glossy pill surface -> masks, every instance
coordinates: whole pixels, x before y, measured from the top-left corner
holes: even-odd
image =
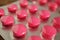
[[[28,4],[28,1],[26,0],[21,0],[20,5],[21,8],[27,8]]]
[[[15,25],[14,25],[12,29],[14,37],[20,38],[24,38],[27,32],[27,29],[24,24],[17,24]]]
[[[53,27],[49,25],[45,25],[42,30],[42,34],[43,38],[48,39],[52,39],[52,37],[56,35],[56,29]]]
[[[1,19],[2,25],[8,27],[13,25],[14,23],[14,17],[9,15],[10,16],[6,15],[8,16],[2,16]]]
[[[40,17],[44,22],[44,20],[48,20],[50,16],[50,11],[46,10],[42,10],[40,13]]]
[[[0,17],[1,17],[5,14],[4,9],[0,8]]]
[[[60,17],[55,17],[53,20],[53,26],[58,30],[56,31],[60,32]]]
[[[34,5],[30,5],[29,7],[29,11],[31,14],[35,14],[38,10],[38,6],[33,4]]]
[[[26,18],[28,14],[26,10],[22,9],[23,10],[19,10],[16,12],[18,20],[19,19],[25,19]]]
[[[28,18],[28,24],[30,28],[38,28],[38,27],[40,24],[40,19],[35,17],[36,16],[32,16],[29,20]]]
[[[42,40],[40,36],[31,36],[27,39],[30,40]]]
[[[56,11],[58,7],[58,5],[56,3],[52,2],[51,2],[47,4],[49,5],[48,6],[51,11]]]
[[[16,13],[16,12],[18,8],[16,4],[10,4],[12,5],[8,6],[8,11],[11,13]]]
[[[59,7],[60,5],[60,0],[55,0],[55,1],[58,5]]]
[[[44,5],[49,1],[45,0],[39,0],[39,4],[42,5]]]

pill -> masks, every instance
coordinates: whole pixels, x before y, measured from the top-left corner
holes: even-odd
[[[48,1],[49,0],[39,0],[39,4],[41,5],[45,5]]]
[[[30,28],[38,28],[38,27],[40,24],[40,19],[34,16],[30,16],[32,17],[28,19],[28,24]]]
[[[19,10],[16,12],[18,20],[19,19],[26,19],[26,18],[28,14],[26,10],[22,9],[23,10]]]
[[[0,8],[0,17],[4,16],[5,12],[4,13],[4,9]]]
[[[32,5],[29,6],[29,11],[30,13],[35,14],[38,10],[38,9],[37,5],[32,4]]]
[[[58,5],[59,7],[60,5],[60,0],[55,0],[55,1]]]
[[[55,37],[56,33],[56,29],[52,26],[48,25],[44,25],[44,27],[42,29],[42,34],[43,38],[47,40],[48,38],[48,40],[52,40],[52,37]]]
[[[11,13],[16,13],[16,12],[18,8],[16,4],[10,4],[12,5],[8,6],[8,11]]]
[[[14,17],[9,15],[9,17],[7,14],[6,16],[2,16],[1,19],[2,25],[6,27],[12,26],[14,23]]]
[[[28,4],[28,1],[27,0],[24,0],[20,1],[20,7],[23,8],[27,8]]]
[[[31,36],[27,39],[30,40],[42,40],[40,36],[33,36],[35,35]]]
[[[53,0],[48,0],[48,2],[53,2]]]
[[[40,18],[44,21],[49,19],[50,15],[50,11],[46,10],[42,10],[40,13]]]
[[[19,38],[24,38],[27,32],[27,29],[24,24],[15,24],[12,29],[13,35],[14,37]]]
[[[53,26],[58,30],[56,31],[60,32],[60,17],[55,17],[53,20]]]
[[[49,5],[48,6],[51,11],[56,11],[58,7],[58,5],[56,3],[52,2],[51,2],[47,4]]]

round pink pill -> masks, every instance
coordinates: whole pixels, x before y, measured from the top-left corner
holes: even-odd
[[[27,10],[26,12],[23,8],[22,10],[19,10],[16,12],[18,19],[25,19],[27,16]]]
[[[45,25],[42,30],[42,35],[44,39],[49,39],[47,40],[52,39],[52,37],[56,35],[56,29],[53,27],[49,25]]]
[[[31,36],[27,39],[30,40],[42,40],[40,36]]]
[[[58,30],[56,31],[60,32],[60,17],[55,17],[53,20],[53,26]]]
[[[27,32],[27,27],[26,29],[25,25],[21,24],[17,24],[15,25],[14,25],[12,29],[14,37],[19,38],[24,38]]]
[[[23,8],[26,8],[28,5],[28,1],[27,0],[23,0],[20,2],[20,6]]]
[[[50,15],[50,12],[47,10],[42,10],[40,13],[40,17],[42,20],[46,20],[49,19]]]
[[[55,3],[53,2],[49,2],[51,3],[48,3],[49,9],[52,11],[56,11],[58,7],[59,6]]]
[[[30,13],[35,14],[38,10],[38,9],[37,5],[30,5],[29,7],[29,11]]]
[[[30,28],[37,28],[40,24],[40,19],[35,17],[36,16],[32,16],[29,20],[28,18],[28,24]]]
[[[51,0],[48,0],[48,2],[51,2]]]
[[[3,9],[1,7],[0,9],[0,17],[4,15],[5,13]]]
[[[48,1],[49,0],[39,0],[39,4],[41,5],[45,5]]]
[[[55,0],[55,1],[58,5],[59,7],[60,5],[60,0]]]
[[[10,16],[6,15],[8,16],[3,16],[1,17],[1,21],[4,27],[5,25],[5,27],[12,26],[14,23],[14,17],[9,15]]]
[[[18,8],[16,4],[10,4],[12,5],[8,6],[8,11],[12,13],[16,13],[16,12]]]

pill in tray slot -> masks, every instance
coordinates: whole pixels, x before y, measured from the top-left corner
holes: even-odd
[[[60,0],[53,0],[55,1],[51,0],[17,0],[17,1],[8,5],[2,6],[0,8],[0,19],[1,29],[0,27],[1,33],[0,34],[2,38],[3,39],[0,39],[1,40],[60,40],[57,35],[59,32],[60,34],[60,16],[59,12],[60,10],[58,10],[60,6]]]

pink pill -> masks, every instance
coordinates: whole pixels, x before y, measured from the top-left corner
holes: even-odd
[[[31,36],[27,39],[30,40],[42,40],[40,36]]]
[[[0,17],[4,15],[5,13],[3,9],[1,7],[0,9]]]
[[[45,5],[48,1],[49,0],[39,0],[39,4],[41,5]]]
[[[60,7],[60,0],[55,0],[55,1]]]
[[[35,17],[36,16],[32,16],[29,20],[28,18],[28,24],[30,28],[37,28],[40,24],[40,19]]]
[[[16,12],[18,8],[16,4],[10,4],[12,5],[8,6],[8,11],[12,13],[16,13]]]
[[[13,33],[13,36],[17,38],[24,38],[27,32],[27,27],[26,29],[25,25],[21,24],[18,24],[14,25],[12,29]]]
[[[29,11],[30,13],[35,14],[38,10],[38,9],[37,5],[30,5],[29,7]]]
[[[18,19],[25,19],[26,18],[28,14],[26,10],[22,9],[23,10],[19,10],[16,12]]]
[[[42,10],[40,13],[40,17],[43,21],[49,19],[50,15],[50,12],[47,10]]]
[[[48,2],[52,2],[54,0],[48,0]]]
[[[56,31],[60,32],[60,17],[55,17],[53,20],[53,26],[58,30]]]
[[[8,16],[3,16],[1,17],[1,21],[4,27],[5,25],[5,27],[12,26],[14,23],[14,17],[12,16],[10,16],[6,15]]]
[[[42,34],[43,38],[47,40],[48,38],[48,40],[52,40],[52,37],[55,37],[56,33],[56,29],[53,27],[49,25],[45,25],[42,30]]]
[[[21,8],[27,8],[28,4],[28,1],[26,0],[22,0],[20,3]]]
[[[48,3],[49,9],[52,11],[56,11],[58,7],[59,6],[55,3],[53,2],[49,2],[51,3]]]

